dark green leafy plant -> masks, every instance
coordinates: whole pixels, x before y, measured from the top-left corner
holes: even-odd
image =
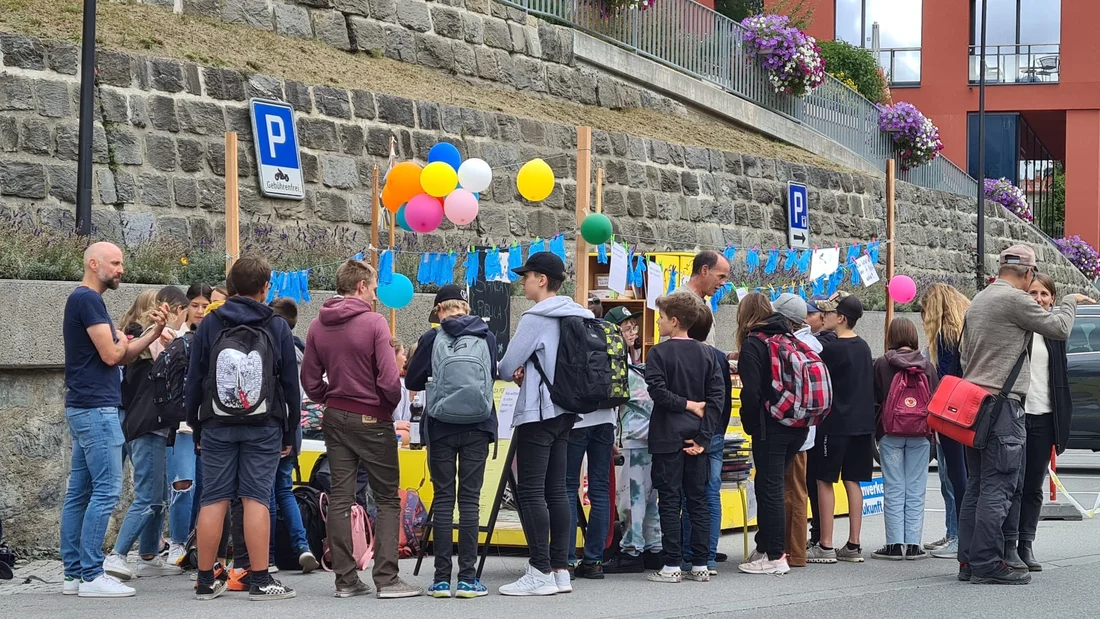
[[[835,76],[841,74],[854,83],[857,91],[870,101],[881,104],[888,103],[888,88],[873,54],[867,49],[856,47],[844,41],[820,41],[819,45],[824,59],[826,72]]]

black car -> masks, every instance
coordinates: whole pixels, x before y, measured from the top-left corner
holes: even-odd
[[[1078,306],[1076,319],[1067,344],[1068,374],[1073,410],[1070,432],[1067,448],[1100,451],[1100,306]]]

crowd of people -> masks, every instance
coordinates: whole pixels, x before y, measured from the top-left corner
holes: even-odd
[[[860,482],[871,481],[876,445],[883,477],[886,544],[869,555],[884,560],[957,558],[960,581],[1022,584],[1042,568],[1033,551],[1047,458],[1065,448],[1071,411],[1066,382],[1066,342],[1081,295],[1069,295],[1055,308],[1055,282],[1039,271],[1032,249],[1016,245],[1002,252],[997,280],[971,300],[946,284],[932,285],[921,300],[925,348],[912,321],[896,317],[888,327],[885,354],[877,359],[855,330],[865,311],[858,298],[842,293],[809,299],[751,293],[738,300],[735,352],[715,349],[715,320],[707,300],[729,279],[730,264],[719,252],[700,251],[685,285],[658,300],[660,341],[641,360],[641,314],[591,301],[587,308],[558,293],[568,277],[562,260],[550,252],[534,253],[515,271],[532,308],[524,312],[502,358],[485,320],[471,314],[465,289],[449,284],[436,294],[430,327],[409,352],[393,337],[376,304],[377,272],[367,263],[350,259],[336,271],[336,295],[325,302],[304,341],[294,336],[298,309],[290,298],[265,304],[272,270],[262,257],[242,256],[229,272],[223,289],[204,285],[143,292],[116,326],[101,296],[120,285],[124,254],[111,243],[95,243],[85,253],[85,276],[64,307],[66,416],[72,440],[72,468],[60,525],[66,596],[123,597],[135,595],[132,578],[179,574],[190,544],[197,550],[196,598],[210,601],[229,590],[248,591],[251,600],[291,599],[297,592],[273,577],[275,517],[281,516],[302,572],[318,569],[291,486],[304,427],[320,424],[332,477],[325,546],[338,597],[405,598],[426,593],[399,576],[398,545],[401,523],[399,444],[419,428],[433,485],[434,597],[474,598],[489,594],[476,575],[480,496],[489,450],[499,430],[492,383],[501,376],[520,385],[513,421],[517,502],[530,557],[523,576],[498,588],[501,595],[537,596],[571,592],[574,580],[644,572],[650,582],[710,581],[726,558],[718,549],[721,524],[721,475],[734,381],[739,379],[741,428],[751,437],[758,525],[753,552],[737,568],[747,574],[782,574],[811,563],[863,562]],[[944,376],[960,376],[996,394],[1004,389],[987,443],[979,450],[931,432],[927,420],[929,399]],[[621,343],[623,396],[614,402],[581,398],[584,385],[566,384],[576,329],[594,325]],[[944,538],[923,544],[925,489],[930,450],[935,449],[946,514]],[[363,556],[357,490],[364,472],[374,499],[372,587],[360,579]],[[133,464],[134,495],[110,554],[102,545],[112,511],[119,502],[125,457]],[[835,544],[835,483],[842,482],[850,506],[847,537]],[[827,405],[809,413],[791,405],[791,367],[796,367],[805,399]],[[579,491],[585,470],[590,507],[578,556]],[[452,578],[454,511],[458,504],[458,579]],[[425,411],[416,428],[408,412],[412,400]],[[621,541],[607,548],[612,524],[621,523]],[[621,466],[616,489],[609,487],[614,466]],[[138,556],[132,569],[127,557],[136,543]]]

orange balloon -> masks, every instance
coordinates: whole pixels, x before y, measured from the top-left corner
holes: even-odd
[[[408,202],[411,198],[423,192],[420,181],[422,170],[421,166],[415,163],[407,161],[399,163],[389,172],[386,185],[397,205],[391,208],[387,203],[387,208],[395,212],[402,204]]]
[[[387,184],[383,189],[381,193],[381,200],[384,207],[392,213],[396,213],[404,203],[396,198],[390,184]]]

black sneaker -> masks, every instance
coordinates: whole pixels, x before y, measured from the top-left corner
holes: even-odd
[[[603,574],[619,574],[642,573],[646,570],[642,556],[633,556],[625,554],[620,554],[615,556],[612,560],[603,565]]]
[[[905,560],[919,560],[928,558],[930,555],[922,549],[919,544],[910,544],[905,546]]]
[[[252,583],[249,590],[249,601],[255,601],[282,600],[296,597],[296,592],[291,588],[272,578],[266,583],[262,585]]]
[[[195,589],[196,599],[202,601],[207,601],[212,600],[222,595],[227,589],[227,584],[225,580],[215,579],[213,585],[206,585],[198,582]]]
[[[965,563],[959,563],[959,570],[957,577],[959,581],[970,582],[972,578],[972,571],[969,565]]]
[[[598,562],[594,563],[582,562],[575,567],[574,573],[576,577],[590,579],[604,579],[604,574],[602,564]]]
[[[1012,569],[1009,565],[1002,561],[992,569],[980,572],[973,572],[970,581],[973,584],[995,584],[1018,585],[1030,584],[1031,576],[1030,572]]]
[[[715,563],[723,563],[728,560],[728,556],[726,553],[716,552],[715,555]]]
[[[900,561],[905,559],[905,545],[901,544],[888,544],[871,553],[872,558],[877,559],[891,560]]]

